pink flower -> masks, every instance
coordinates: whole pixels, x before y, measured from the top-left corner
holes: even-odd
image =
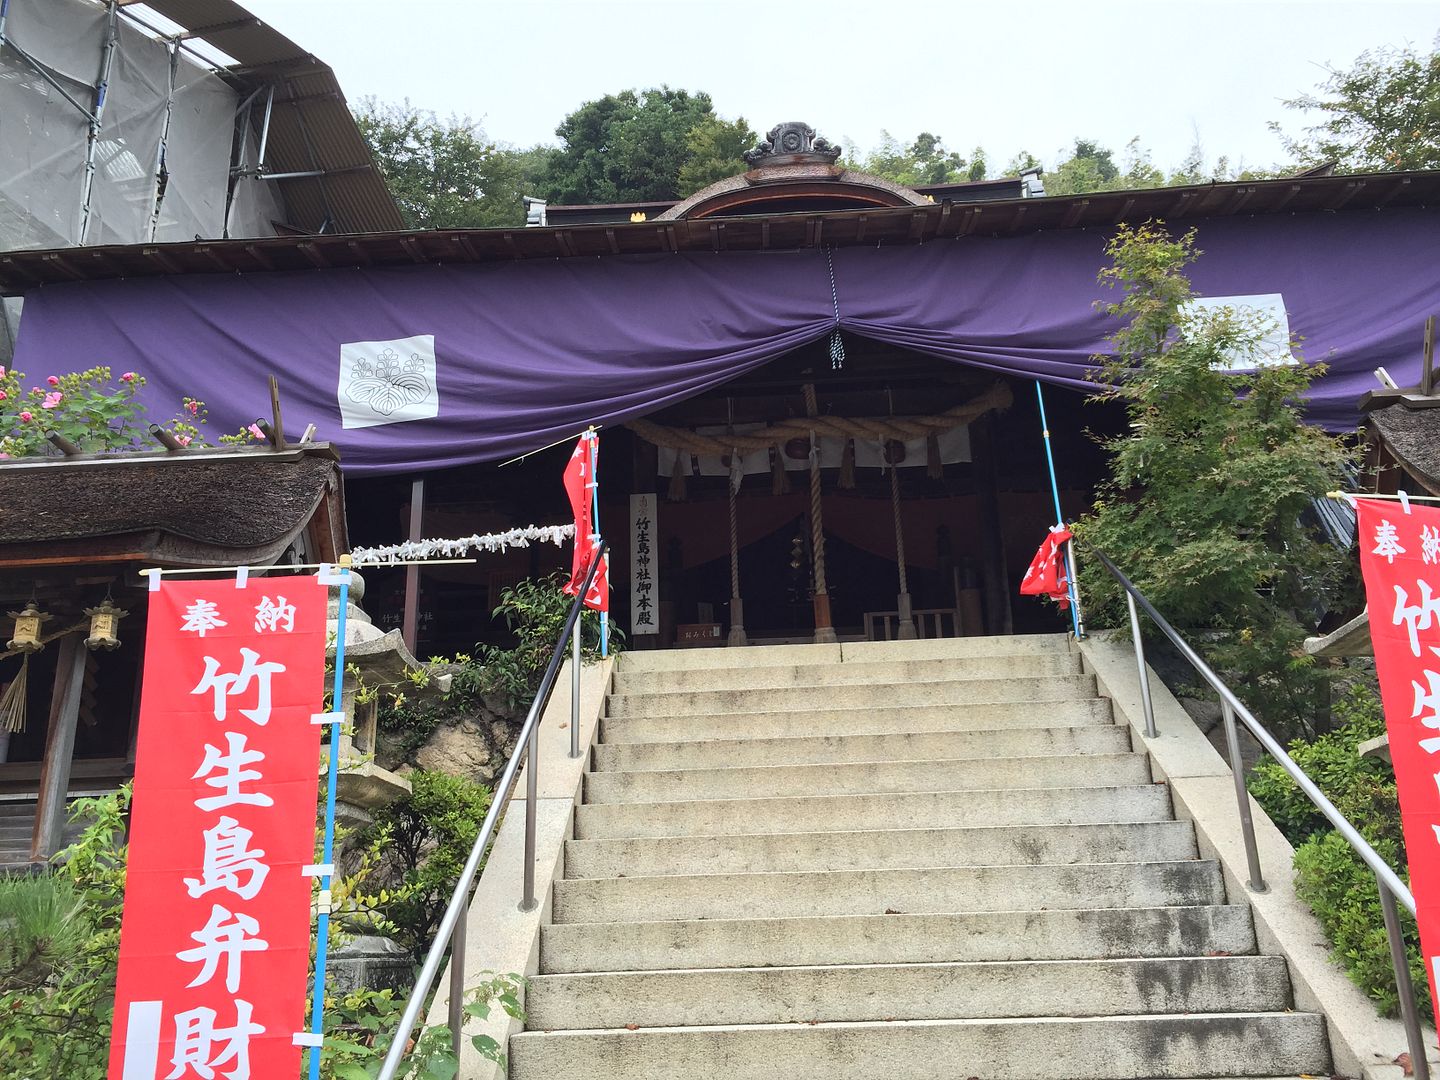
[[[19,419],[23,422],[31,422],[34,416],[28,411],[23,411],[19,413]]]
[[[7,453],[0,452],[0,460],[6,459],[10,459],[11,455]]]
[[[30,394],[34,396],[39,396],[43,394],[43,393],[38,386],[31,388]]]
[[[61,402],[63,398],[63,394],[57,391],[46,394],[41,406],[47,410],[56,408]]]
[[[247,429],[254,439],[259,440],[263,440],[265,436],[262,430],[257,425],[252,423]]]
[[[58,377],[52,375],[47,378],[47,383],[51,386],[58,386],[59,381]]]
[[[192,437],[187,435],[177,436],[177,441],[182,447],[187,446],[192,442]]]
[[[0,401],[6,400],[8,396],[4,391],[0,391]]]
[[[124,372],[120,377],[121,381],[128,382],[133,382],[137,375],[132,371]]]
[[[0,378],[6,377],[7,369],[3,365],[0,365]]]
[[[190,401],[187,405],[188,410],[194,415],[198,414],[200,403],[197,401]]]

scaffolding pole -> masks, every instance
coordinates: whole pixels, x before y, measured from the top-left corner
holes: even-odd
[[[95,158],[108,92],[108,85],[118,38],[118,9],[117,0],[109,0],[107,5],[106,36],[102,51],[101,63],[98,81],[94,89],[95,95],[94,109],[90,116],[81,199],[81,219],[78,243],[83,246],[87,243],[90,226],[95,173]]]

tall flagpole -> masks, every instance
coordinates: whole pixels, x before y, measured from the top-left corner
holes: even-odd
[[[1064,526],[1065,522],[1061,508],[1056,471],[1051,444],[1051,435],[1047,419],[1042,384],[1036,379],[1035,385],[1042,429],[1057,526]],[[1073,543],[1072,539],[1066,545],[1068,569],[1067,582],[1073,631],[1077,640],[1085,636],[1079,608],[1078,586],[1076,581]]]

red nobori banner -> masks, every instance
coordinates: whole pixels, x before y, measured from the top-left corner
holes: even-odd
[[[1370,627],[1397,785],[1411,885],[1416,901],[1420,939],[1433,999],[1440,1008],[1440,995],[1435,995],[1440,957],[1440,509],[1393,501],[1361,499],[1357,500],[1359,549],[1367,596]]]
[[[303,1024],[310,945],[312,879],[304,871],[314,860],[320,729],[312,720],[322,701],[326,640],[326,589],[315,576],[167,581],[150,595],[110,1080],[264,1080],[299,1076],[301,1050],[293,1041]]]

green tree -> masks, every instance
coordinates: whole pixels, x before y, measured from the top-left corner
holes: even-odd
[[[748,168],[742,155],[756,144],[758,137],[742,116],[731,122],[713,114],[702,119],[687,133],[686,142],[688,157],[681,166],[678,176],[678,194],[683,198],[711,184],[741,172]]]
[[[1286,738],[1323,728],[1328,709],[1328,677],[1300,648],[1312,615],[1333,603],[1346,576],[1345,559],[1307,523],[1310,501],[1341,485],[1342,467],[1353,458],[1342,442],[1303,422],[1301,407],[1310,382],[1324,367],[1294,363],[1268,365],[1251,372],[1227,371],[1232,356],[1252,354],[1270,327],[1233,310],[1196,311],[1185,306],[1192,293],[1184,269],[1198,257],[1193,232],[1175,240],[1158,224],[1121,228],[1106,249],[1112,264],[1099,274],[1102,285],[1123,290],[1123,298],[1104,310],[1126,322],[1111,338],[1112,354],[1097,357],[1096,379],[1107,385],[1095,398],[1123,402],[1130,420],[1127,433],[1102,441],[1111,456],[1111,478],[1101,485],[1094,510],[1078,525],[1082,538],[1109,554],[1172,622],[1189,631],[1207,660],[1246,695],[1247,704]],[[1122,625],[1124,608],[1118,587],[1106,575],[1092,575],[1088,589],[1097,625]]]
[[[1095,141],[1076,137],[1071,155],[1045,176],[1046,192],[1054,195],[1083,193],[1112,189],[1121,175],[1114,158],[1114,152]]]
[[[1309,166],[1335,161],[1345,171],[1440,169],[1440,37],[1427,54],[1411,47],[1375,49],[1362,53],[1348,70],[1327,69],[1327,75],[1315,92],[1284,101],[1286,107],[1321,114],[1321,122],[1306,128],[1300,137],[1287,136],[1277,121],[1268,125],[1280,138],[1285,149],[1298,164]]]
[[[549,160],[546,176],[547,194],[561,204],[675,200],[709,181],[744,170],[743,160],[731,160],[734,150],[755,137],[742,119],[729,123],[717,117],[709,94],[664,86],[642,90],[626,90],[587,102],[566,117],[555,131],[563,144]],[[691,166],[682,183],[682,169]]]
[[[879,145],[864,155],[848,154],[845,165],[908,187],[954,183],[983,178],[985,165],[983,151],[977,149],[975,162],[969,161],[959,153],[946,148],[941,137],[928,132],[922,132],[908,145],[903,144],[887,131],[882,131]],[[979,176],[972,175],[977,164]]]
[[[524,222],[523,194],[535,194],[552,150],[542,146],[521,151],[489,141],[480,126],[466,117],[438,118],[434,113],[419,109],[409,103],[384,105],[369,97],[361,101],[355,115],[358,126],[367,141],[408,226],[416,229],[519,226]]]

